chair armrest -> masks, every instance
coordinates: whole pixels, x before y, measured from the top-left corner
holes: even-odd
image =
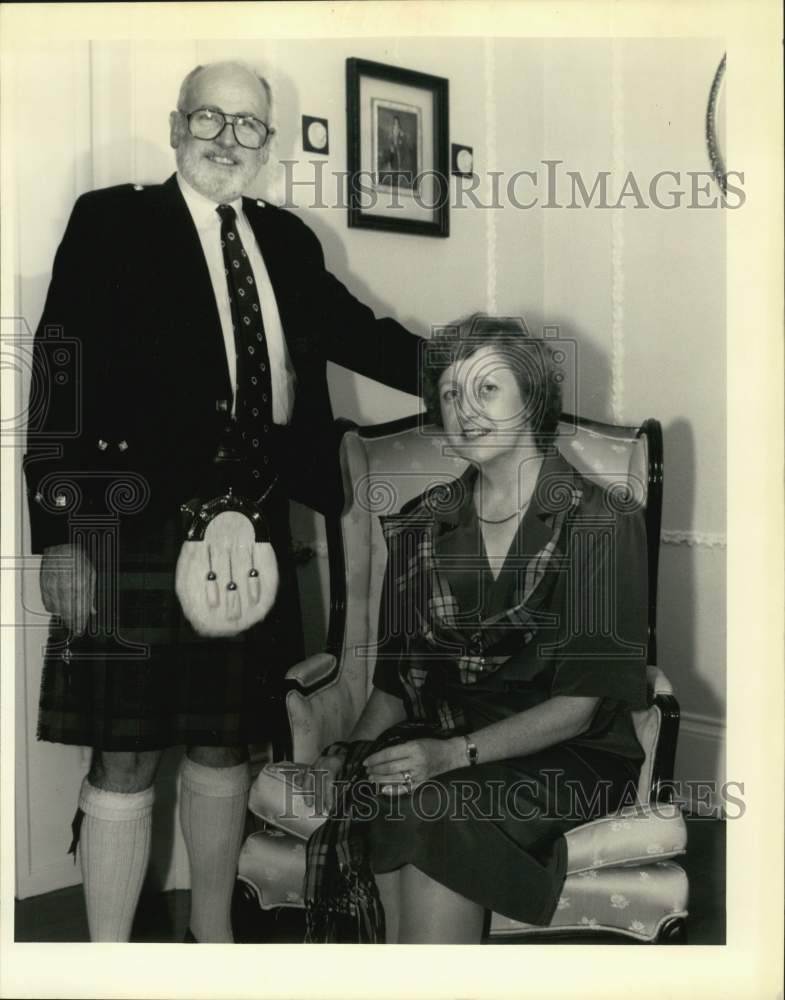
[[[680,705],[673,694],[655,694],[654,703],[659,710],[661,715],[660,734],[652,770],[651,801],[670,803],[674,801],[675,786],[674,781],[675,760],[680,721]]]
[[[287,685],[288,690],[295,686],[302,694],[308,694],[309,690],[319,687],[329,680],[336,667],[336,658],[328,653],[322,652],[306,658],[289,669],[286,674],[286,680],[294,683],[294,685]]]
[[[658,666],[650,665],[647,668],[647,681],[655,697],[661,695],[673,695],[673,688],[669,680],[663,671]]]
[[[337,740],[346,739],[356,722],[357,715],[348,685],[340,683],[340,673],[335,657],[329,654],[321,653],[308,658],[289,670],[284,681],[286,710],[291,738],[291,760],[300,763],[312,763],[324,747]]]
[[[656,751],[651,765],[651,783],[650,802],[674,802],[674,786],[673,782],[676,750],[680,719],[680,707],[669,679],[661,669],[650,664],[647,668],[647,678],[652,694],[652,705],[658,709],[660,714],[660,728]]]
[[[663,671],[651,664],[647,669],[647,685],[650,699],[648,708],[634,711],[632,716],[638,738],[646,756],[641,769],[639,784],[639,795],[642,802],[672,802],[674,793],[673,776],[679,725],[679,706],[671,685]]]

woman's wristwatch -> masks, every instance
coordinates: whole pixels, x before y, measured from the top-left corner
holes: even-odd
[[[477,764],[479,759],[479,755],[478,748],[469,735],[464,735],[465,749],[466,754],[469,764],[473,766]]]

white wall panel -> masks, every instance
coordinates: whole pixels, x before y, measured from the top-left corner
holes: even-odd
[[[725,531],[725,210],[694,208],[690,173],[709,170],[704,134],[704,119],[710,86],[723,51],[721,40],[616,40],[547,41],[544,54],[545,159],[562,160],[556,201],[565,206],[573,198],[567,170],[580,172],[589,191],[600,171],[612,171],[608,201],[614,205],[628,171],[633,173],[646,203],[652,205],[648,183],[658,171],[673,170],[680,176],[672,186],[685,192],[677,209],[634,207],[635,199],[627,198],[623,209],[592,208],[543,208],[545,241],[545,315],[579,342],[579,411],[587,416],[636,423],[652,415],[663,423],[665,451],[665,492],[663,520],[667,543],[663,545],[659,611],[660,663],[672,679],[685,712],[709,720],[717,735],[712,744],[724,747],[725,689],[725,550],[722,544]],[[721,753],[679,754],[680,777],[714,777],[696,772],[717,766]],[[701,203],[717,196],[716,186],[704,176],[700,183],[711,190]]]
[[[14,62],[15,82],[16,211],[19,219],[17,254],[19,312],[32,333],[40,317],[48,283],[51,263],[75,198],[91,185],[90,83],[89,44],[75,42],[18,51]],[[22,897],[78,882],[81,876],[66,853],[70,842],[70,822],[75,810],[78,785],[86,766],[86,754],[78,748],[36,742],[38,692],[42,666],[42,651],[48,618],[41,604],[38,583],[38,559],[27,559],[21,575],[19,620],[23,627],[17,631],[17,702],[16,725],[17,755],[16,821],[17,843],[17,894]],[[18,506],[24,553],[30,552],[24,502]],[[35,141],[36,123],[46,131],[47,143]],[[21,399],[27,399],[29,380],[23,377],[19,390]]]

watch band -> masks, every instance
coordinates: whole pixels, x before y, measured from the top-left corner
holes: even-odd
[[[477,764],[479,759],[479,755],[477,746],[468,735],[464,735],[466,756],[470,765],[473,766]]]

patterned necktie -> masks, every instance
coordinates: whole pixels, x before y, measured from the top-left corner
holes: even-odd
[[[272,426],[272,388],[269,358],[259,298],[250,260],[242,244],[236,224],[236,213],[232,206],[220,203],[216,210],[221,220],[220,235],[228,286],[237,362],[237,391],[235,411],[237,427],[251,467],[253,480],[268,479],[270,470],[261,471],[270,463],[270,443],[269,436]]]

